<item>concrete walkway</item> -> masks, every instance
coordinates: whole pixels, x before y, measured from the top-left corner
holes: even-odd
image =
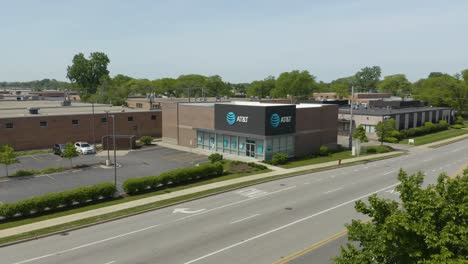
[[[58,225],[92,217],[98,216],[126,209],[182,196],[239,183],[260,179],[264,179],[275,176],[290,173],[308,170],[323,168],[335,165],[339,165],[337,161],[323,163],[287,169],[269,165],[267,167],[274,171],[259,174],[208,184],[173,192],[150,197],[110,206],[88,211],[60,217],[20,226],[8,229],[0,230],[0,238],[7,237]],[[382,158],[393,155],[404,153],[400,151],[366,156],[342,160],[341,164],[345,164],[367,160],[373,158]],[[247,160],[257,162],[256,160]]]

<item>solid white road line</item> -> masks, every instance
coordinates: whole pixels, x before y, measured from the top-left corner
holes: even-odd
[[[41,259],[66,253],[94,245],[106,242],[112,240],[130,235],[144,231],[160,226],[158,223],[157,225],[153,225],[148,227],[136,230],[119,235],[111,237],[101,240],[86,244],[69,249],[37,257],[14,263],[15,264],[19,264],[26,263]]]
[[[396,183],[391,185],[373,192],[367,194],[337,205],[308,216],[297,220],[287,224],[260,234],[250,238],[243,240],[242,241],[223,248],[200,257],[189,261],[183,264],[190,264],[209,257],[219,253],[230,249],[238,246],[267,235],[281,230],[293,225],[300,223],[314,217],[344,206],[367,197],[373,194],[384,191],[387,189],[392,188],[400,184],[401,183]]]
[[[395,172],[397,171],[394,170],[386,172],[382,175],[387,175]]]
[[[137,233],[150,229],[160,226],[162,224],[153,225],[148,227],[136,230],[126,233],[94,242],[69,249],[37,257],[14,263],[15,264],[19,264],[31,262],[36,260],[43,259],[49,257],[54,256],[83,248],[97,244],[105,242],[119,238]],[[218,207],[203,211],[199,213],[189,215],[185,217],[180,218],[170,222],[166,223],[167,224],[185,219],[192,217],[212,211],[224,208],[230,206],[248,201],[259,198],[265,196],[281,192],[287,190],[295,188],[297,186],[292,186],[287,188],[281,189],[273,192],[267,193],[265,195],[252,198],[245,199],[240,201],[228,204]]]
[[[104,264],[111,264],[117,262],[115,261],[111,261],[106,263]]]
[[[242,221],[247,220],[254,217],[261,215],[259,214],[255,214],[250,216],[234,221],[229,224],[232,224],[237,223]]]

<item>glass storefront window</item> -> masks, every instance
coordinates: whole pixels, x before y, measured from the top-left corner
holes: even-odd
[[[258,152],[258,154],[263,154],[263,144],[258,144],[257,148]]]
[[[223,136],[223,147],[229,149],[229,136]]]
[[[236,150],[237,148],[237,141],[235,140],[231,140],[231,149]]]

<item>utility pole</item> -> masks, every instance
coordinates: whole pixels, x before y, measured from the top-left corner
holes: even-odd
[[[107,128],[106,141],[107,151],[107,155],[106,166],[110,166],[111,162],[110,161],[110,155],[109,138],[109,133],[110,135],[109,128],[109,110],[106,110],[106,118]]]
[[[114,159],[114,182],[116,189],[117,187],[117,169],[116,152],[116,148],[115,131],[115,115],[111,115],[111,116],[113,120],[113,141]]]
[[[93,140],[93,144],[94,150],[96,150],[96,146],[95,131],[95,115],[94,106],[94,102],[92,102],[92,130]]]
[[[352,86],[351,89],[352,89],[351,93],[350,108],[350,120],[349,137],[349,149],[352,150],[352,143],[353,125],[353,108],[354,90],[354,86]]]

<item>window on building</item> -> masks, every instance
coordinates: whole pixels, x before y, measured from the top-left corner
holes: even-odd
[[[365,129],[366,133],[375,133],[375,126],[373,125],[363,125]]]
[[[47,127],[48,126],[48,122],[46,121],[40,121],[40,127]]]
[[[152,115],[151,118],[151,120],[156,120],[156,115]]]
[[[152,104],[151,107],[151,109],[159,109],[160,107],[160,105],[158,104]]]
[[[12,129],[14,127],[13,123],[6,123],[5,126],[5,128]]]
[[[128,119],[129,122],[134,121],[134,120],[133,116],[129,116]]]
[[[72,124],[75,125],[79,125],[79,120],[72,120]]]
[[[142,108],[143,106],[143,104],[141,103],[136,103],[136,108]]]

